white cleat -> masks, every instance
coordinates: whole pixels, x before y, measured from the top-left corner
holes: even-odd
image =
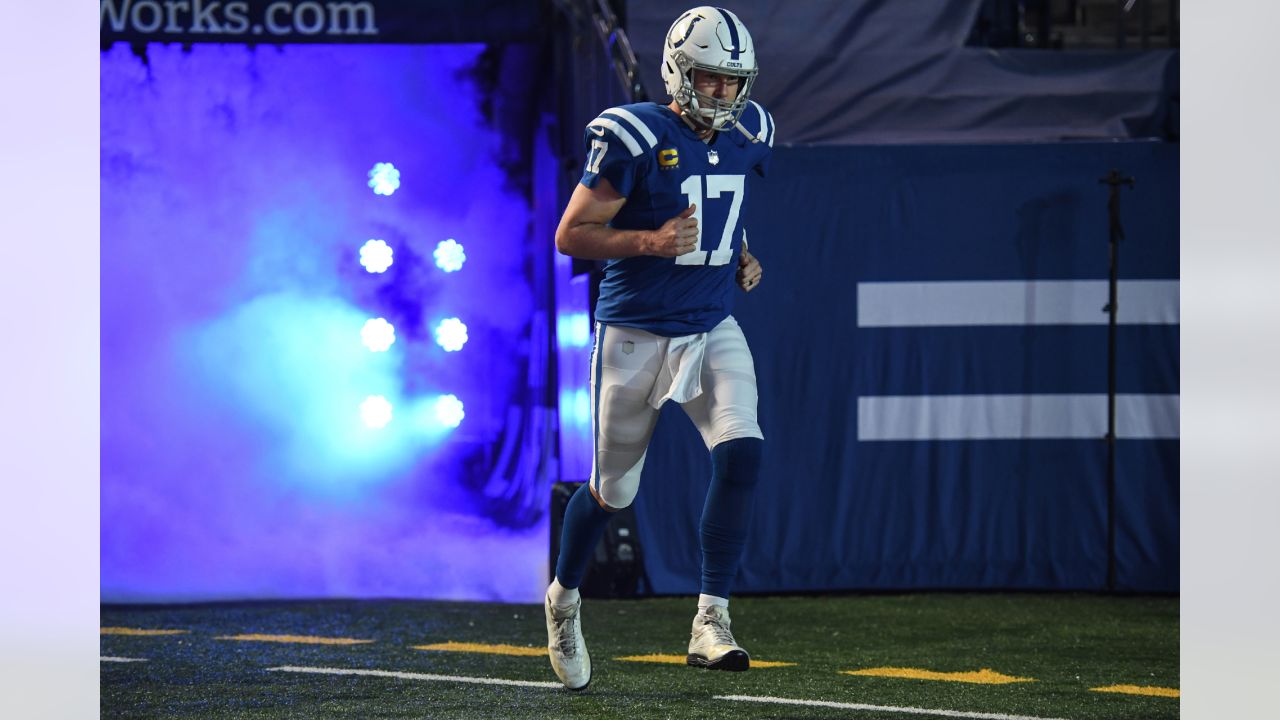
[[[570,690],[578,691],[585,690],[591,679],[592,673],[591,662],[581,630],[580,613],[582,602],[580,597],[574,605],[566,609],[553,606],[548,594],[544,601],[549,656],[552,667],[559,680]]]
[[[687,665],[715,670],[736,671],[745,671],[749,669],[750,662],[748,653],[736,643],[730,630],[730,620],[727,608],[716,606],[710,606],[700,610],[693,620],[691,639],[688,647]]]

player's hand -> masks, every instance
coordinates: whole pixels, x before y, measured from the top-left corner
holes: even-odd
[[[649,250],[646,254],[663,257],[673,257],[686,254],[695,250],[698,244],[698,221],[692,217],[696,210],[696,205],[691,204],[688,208],[666,222],[652,234]]]
[[[758,260],[744,247],[740,255],[736,276],[737,284],[745,291],[749,292],[757,287],[762,276],[762,267]]]

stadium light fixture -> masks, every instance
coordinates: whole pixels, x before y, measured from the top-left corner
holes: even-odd
[[[400,187],[400,172],[392,163],[378,162],[368,173],[368,185],[377,195],[390,196]]]
[[[383,395],[368,396],[360,405],[360,415],[366,426],[375,429],[379,429],[384,427],[392,421],[392,404]]]
[[[465,252],[462,245],[451,238],[439,243],[433,253],[437,267],[446,272],[455,272],[461,269],[466,260]]]
[[[367,320],[361,330],[362,343],[372,352],[385,352],[395,341],[395,330],[393,325],[382,317]]]
[[[370,273],[383,273],[393,264],[393,252],[391,247],[384,241],[380,239],[370,239],[360,248],[360,264]]]
[[[435,403],[435,409],[436,419],[444,426],[450,428],[457,428],[465,416],[463,403],[453,394],[447,394],[438,398]]]
[[[434,333],[436,341],[445,351],[452,352],[459,351],[468,340],[467,327],[461,320],[455,317],[446,319],[440,322],[435,329]]]

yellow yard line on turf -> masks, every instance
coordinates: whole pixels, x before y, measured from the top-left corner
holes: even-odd
[[[191,631],[180,629],[149,629],[118,627],[104,627],[100,628],[100,635],[148,636],[162,636],[183,634],[187,634]]]
[[[293,635],[247,634],[242,634],[231,636],[221,636],[214,638],[220,640],[249,641],[307,644],[332,645],[350,645],[372,643],[374,640]]]
[[[1091,691],[1162,697],[1180,698],[1180,690],[1176,688],[1169,688],[1149,686],[1123,685],[1114,685],[1112,686],[1091,688]]]
[[[848,675],[886,677],[983,684],[1005,684],[1021,682],[1035,682],[1035,678],[1028,678],[1005,675],[986,668],[973,672],[940,672],[914,668],[883,667],[858,670],[840,671]]]
[[[466,643],[450,641],[449,642],[412,646],[415,650],[460,652],[492,654],[515,656],[545,656],[548,652],[547,647],[532,647],[497,644]]]
[[[638,655],[613,658],[619,661],[656,663],[686,665],[688,656],[680,655],[648,654],[650,655]],[[750,662],[750,668],[762,668],[796,666],[796,663],[758,660],[753,658]]]

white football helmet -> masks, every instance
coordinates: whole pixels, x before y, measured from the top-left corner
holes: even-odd
[[[730,11],[710,6],[700,6],[685,12],[673,23],[665,37],[661,74],[667,91],[688,118],[700,127],[720,130],[736,124],[746,106],[758,68],[753,40],[743,23]],[[737,98],[732,101],[719,99],[694,91],[692,74],[695,69],[741,78]]]

